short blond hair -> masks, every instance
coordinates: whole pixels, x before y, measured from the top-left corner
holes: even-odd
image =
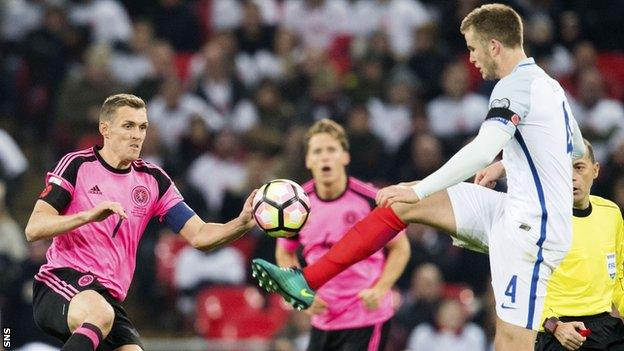
[[[104,121],[109,122],[113,120],[115,113],[120,107],[127,106],[136,109],[146,109],[146,104],[144,100],[137,96],[130,94],[117,94],[108,97],[104,102],[101,107],[99,117],[99,121],[102,122]]]
[[[305,136],[304,143],[305,151],[307,153],[310,140],[313,136],[319,134],[326,133],[338,140],[344,150],[347,151],[349,150],[349,144],[348,139],[346,133],[344,129],[341,125],[334,121],[330,119],[325,118],[318,121],[311,126],[308,130]]]
[[[501,4],[487,4],[479,7],[470,12],[463,20],[459,31],[464,34],[471,29],[474,29],[476,35],[483,41],[488,41],[492,39],[499,40],[505,47],[514,48],[523,45],[523,24],[520,15],[511,7]]]

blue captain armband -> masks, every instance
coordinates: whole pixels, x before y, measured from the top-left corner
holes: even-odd
[[[181,201],[171,208],[169,210],[164,217],[164,224],[175,233],[179,233],[189,219],[193,217],[196,213],[183,201]]]

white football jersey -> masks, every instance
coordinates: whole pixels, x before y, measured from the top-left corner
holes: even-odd
[[[574,119],[563,90],[559,83],[547,75],[535,62],[532,58],[527,58],[519,63],[512,72],[497,83],[490,97],[490,110],[484,123],[490,123],[503,129],[514,136],[503,149],[503,162],[507,175],[508,188],[505,215],[511,224],[523,229],[534,238],[537,245],[547,249],[560,250],[567,250],[571,244],[572,230],[571,226],[573,197],[572,190],[572,159],[573,143],[572,138]]]

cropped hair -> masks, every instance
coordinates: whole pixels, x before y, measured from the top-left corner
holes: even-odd
[[[349,144],[348,139],[346,133],[344,129],[341,125],[334,121],[330,119],[325,118],[318,121],[311,126],[308,130],[305,136],[305,142],[304,144],[306,152],[308,151],[309,142],[312,137],[317,134],[326,133],[337,139],[345,151],[349,151]]]
[[[460,31],[463,35],[472,28],[480,41],[487,42],[492,39],[498,40],[506,47],[512,48],[521,47],[523,44],[523,25],[521,17],[515,10],[508,6],[501,4],[487,4],[479,7],[470,12],[463,20],[461,24]]]
[[[114,117],[117,110],[122,107],[127,106],[136,109],[146,109],[146,104],[143,99],[137,96],[130,94],[117,94],[108,97],[102,105],[100,110],[99,119],[100,122],[106,121],[108,122],[112,121]]]

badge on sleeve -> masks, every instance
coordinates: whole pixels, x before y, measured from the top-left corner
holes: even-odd
[[[607,268],[609,276],[611,279],[615,279],[616,275],[616,257],[615,253],[608,253],[606,256]]]

